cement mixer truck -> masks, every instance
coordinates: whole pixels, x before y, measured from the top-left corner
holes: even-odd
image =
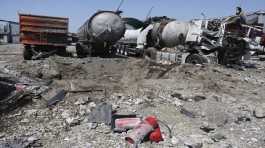
[[[76,48],[77,56],[80,57],[104,55],[108,55],[114,52],[115,52],[112,45],[113,45],[124,36],[125,30],[125,24],[121,18],[120,15],[121,11],[98,11],[79,28],[77,33],[78,37],[78,43],[76,44]]]
[[[152,59],[160,60],[161,59],[165,59],[173,62],[188,63],[198,64],[207,63],[221,63],[219,64],[235,63],[239,61],[246,52],[249,47],[244,39],[244,32],[241,27],[241,25],[236,22],[230,22],[231,17],[226,19],[217,19],[208,20],[204,19],[198,20],[192,20],[187,22],[170,19],[162,19],[157,22],[152,22],[144,26],[140,29],[132,30],[126,30],[125,38],[131,38],[135,37],[136,44],[135,48],[138,50],[143,50],[144,55]],[[121,50],[128,50],[125,48],[121,48]]]

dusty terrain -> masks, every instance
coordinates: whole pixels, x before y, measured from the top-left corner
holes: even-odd
[[[132,58],[88,58],[80,59],[69,57],[63,57],[53,56],[43,60],[29,61],[23,61],[20,45],[11,45],[7,46],[0,46],[0,70],[8,70],[18,77],[39,78],[45,80],[53,80],[49,91],[45,93],[39,98],[34,98],[30,103],[20,107],[15,110],[1,115],[0,124],[0,147],[4,147],[5,143],[24,143],[35,141],[30,147],[64,148],[73,147],[80,148],[131,147],[124,139],[126,133],[113,133],[108,125],[89,123],[87,118],[91,111],[101,102],[109,102],[118,113],[136,113],[142,116],[153,115],[167,124],[172,129],[172,138],[169,137],[169,132],[164,125],[160,125],[164,136],[164,141],[159,143],[143,142],[139,147],[165,148],[169,147],[190,148],[265,148],[265,68],[265,64],[259,61],[253,61],[257,68],[250,68],[242,70],[233,69],[218,65],[187,65],[163,66],[150,63],[142,59]],[[68,93],[63,101],[51,108],[46,107],[47,101],[60,89],[83,89],[96,87],[105,90],[79,93]],[[1,55],[8,52],[15,53],[15,55]]]

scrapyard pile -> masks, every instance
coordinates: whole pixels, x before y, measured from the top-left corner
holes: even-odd
[[[202,148],[207,147],[217,148],[252,147],[265,147],[265,102],[264,98],[265,80],[265,63],[258,59],[256,54],[249,59],[242,62],[242,58],[245,54],[245,47],[254,47],[258,49],[263,44],[254,44],[255,39],[261,39],[256,34],[248,37],[234,36],[234,24],[239,19],[217,19],[205,21],[199,20],[194,20],[189,23],[175,21],[166,17],[157,17],[135,25],[134,19],[127,19],[127,25],[121,21],[120,12],[100,11],[91,17],[78,31],[75,56],[60,57],[52,54],[65,52],[66,44],[63,36],[64,43],[58,47],[46,40],[42,40],[38,45],[34,45],[30,42],[24,42],[27,59],[33,58],[34,60],[22,60],[22,45],[8,45],[0,46],[0,96],[0,148],[33,147],[96,147],[158,147]],[[25,17],[36,17],[40,22],[44,19],[59,19],[55,17],[30,16]],[[106,29],[99,18],[110,18],[106,22],[110,28]],[[69,22],[63,19],[63,32],[68,28],[64,26]],[[131,57],[130,53],[136,55],[142,55],[146,58]],[[26,33],[30,32],[27,28],[28,23],[23,23]],[[175,27],[179,28],[171,35],[170,30]],[[260,32],[260,26],[253,28],[247,27]],[[203,22],[208,24],[207,28],[202,26],[198,28]],[[205,62],[217,58],[217,62]],[[226,31],[227,24],[233,26]],[[24,39],[29,39],[27,35],[33,34],[24,34]],[[68,47],[68,51],[73,52],[72,47]],[[50,33],[51,37],[53,33],[59,36],[59,32]],[[231,52],[227,53],[228,49],[235,49]],[[184,32],[178,29],[184,27]],[[237,45],[243,42],[242,47]],[[174,38],[172,41],[168,35]],[[5,54],[9,52],[17,54]]]

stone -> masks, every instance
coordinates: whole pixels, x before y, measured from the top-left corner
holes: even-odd
[[[171,94],[171,97],[180,99],[183,98],[182,94],[178,93],[173,93],[175,94]]]
[[[89,102],[89,98],[80,98],[73,104],[78,105],[84,105],[88,103]]]
[[[4,133],[0,133],[0,139],[5,137],[6,134]]]
[[[31,143],[32,143],[38,140],[39,139],[33,136],[30,137],[26,140]]]
[[[208,99],[204,96],[200,95],[196,95],[192,97],[191,96],[191,100],[195,101],[196,102],[203,101],[201,100],[205,100]]]
[[[22,123],[29,123],[30,122],[29,119],[25,118],[20,121]]]
[[[70,117],[70,111],[68,110],[64,110],[61,115],[62,117],[62,118],[66,119]]]
[[[203,122],[203,125],[199,128],[202,130],[207,133],[209,133],[215,131],[215,130],[217,127],[213,124],[211,124],[207,122]]]
[[[192,111],[189,110],[183,107],[181,107],[180,112],[181,113],[191,118],[196,118],[197,116],[197,114]]]
[[[254,138],[251,138],[251,141],[254,142],[258,142],[258,139]]]
[[[89,129],[95,129],[99,126],[98,125],[97,123],[87,123]]]
[[[228,104],[234,103],[238,100],[237,99],[231,96],[227,95],[226,95],[222,97],[221,102]]]
[[[80,105],[79,108],[79,112],[80,116],[82,116],[86,115],[91,112],[90,108],[89,108],[85,105]]]
[[[183,101],[189,102],[193,102],[193,101],[197,102],[208,99],[204,96],[200,95],[191,95],[183,96],[183,95],[179,93],[175,93],[171,95],[171,97],[176,98]]]
[[[184,140],[184,145],[188,147],[189,148],[202,148],[203,147],[203,143],[201,139],[202,138],[201,135],[191,135],[185,139]]]
[[[176,145],[180,142],[180,140],[174,136],[171,138],[171,144]]]
[[[174,103],[175,106],[178,107],[183,106],[183,105],[179,100],[175,100]]]
[[[66,123],[71,126],[74,126],[80,124],[80,120],[78,118],[70,117],[66,119]]]
[[[91,107],[96,107],[97,106],[95,102],[90,102],[89,105]]]
[[[32,109],[30,110],[26,110],[25,113],[26,118],[27,117],[36,116],[37,114],[37,110],[36,109]]]
[[[253,111],[255,117],[258,118],[265,118],[265,105],[263,104],[263,105],[258,106],[254,109],[254,113]]]
[[[211,136],[211,139],[215,142],[219,142],[223,140],[227,139],[223,134],[219,133],[216,133],[218,134],[213,134],[215,135]]]
[[[251,120],[251,118],[245,115],[242,115],[238,117],[237,118],[235,121],[235,123],[240,124],[247,122],[250,122]]]
[[[135,105],[139,105],[144,103],[144,99],[142,98],[138,98],[134,101]]]

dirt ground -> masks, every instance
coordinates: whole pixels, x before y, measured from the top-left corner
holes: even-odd
[[[248,68],[240,70],[229,68],[219,65],[188,65],[188,64],[169,66],[155,64],[139,58],[86,58],[80,59],[72,57],[65,57],[53,56],[42,60],[24,61],[22,57],[22,45],[0,45],[0,71],[7,70],[17,77],[23,77],[36,78],[44,80],[53,80],[49,91],[42,94],[40,98],[33,98],[31,102],[7,113],[3,113],[0,118],[0,148],[4,147],[5,143],[15,143],[36,141],[29,147],[62,148],[100,148],[111,147],[116,148],[133,147],[124,140],[126,133],[113,133],[108,125],[89,123],[88,116],[99,103],[104,102],[111,104],[118,113],[127,114],[135,113],[143,117],[150,115],[154,115],[169,126],[172,132],[171,139],[168,129],[162,123],[161,125],[164,141],[158,143],[144,142],[138,147],[149,148],[165,148],[169,147],[186,148],[265,148],[265,64],[260,61],[250,61],[255,64],[257,68]],[[59,89],[74,90],[84,90],[90,88],[99,88],[103,91],[97,91],[77,93],[68,93],[63,101],[51,108],[47,108],[47,102]]]

